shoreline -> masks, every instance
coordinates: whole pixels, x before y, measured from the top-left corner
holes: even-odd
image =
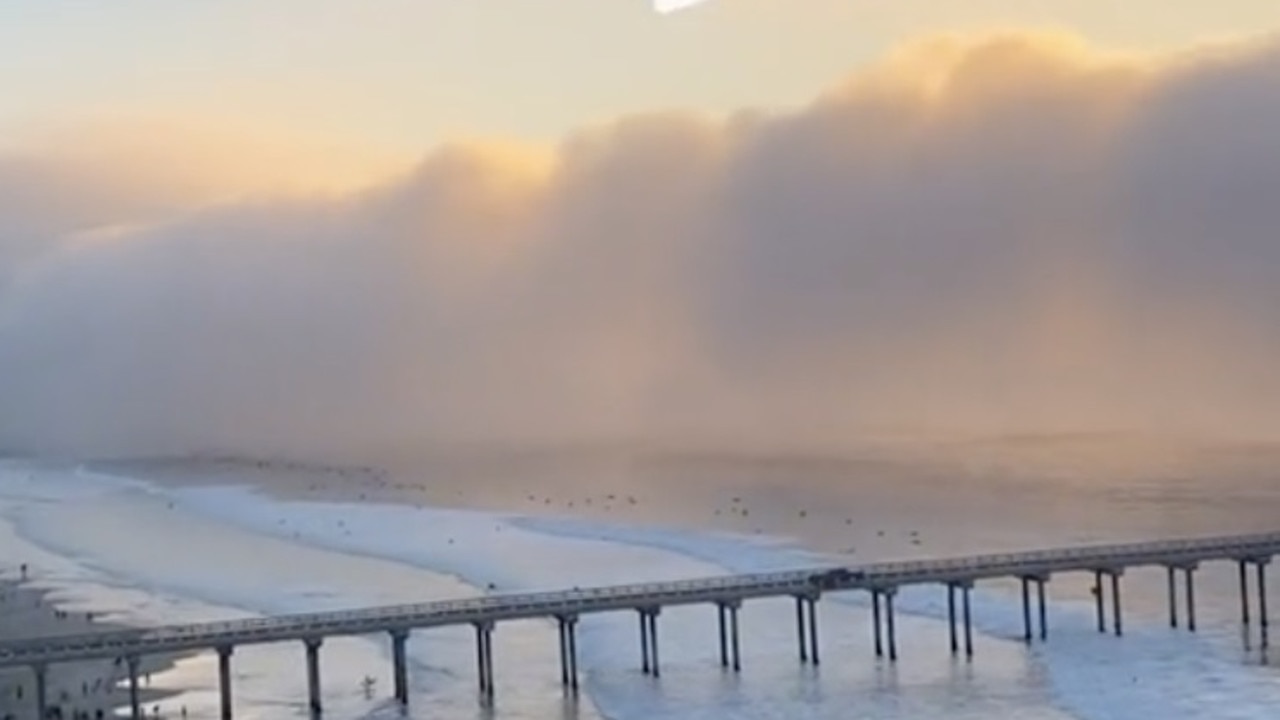
[[[85,633],[127,629],[131,627],[114,621],[104,621],[92,611],[61,610],[54,589],[41,586],[37,568],[29,568],[25,579],[19,573],[6,572],[0,575],[0,641],[4,642]],[[51,665],[47,672],[47,707],[51,716],[65,720],[97,720],[114,717],[117,710],[128,707],[127,670],[122,662],[108,660],[94,660]],[[0,668],[0,717],[16,720],[37,719],[34,676],[29,668]],[[148,717],[152,717],[163,702],[180,693],[148,687],[149,676],[172,668],[179,657],[159,655],[141,658],[140,670],[144,675],[140,698]],[[162,713],[158,717],[177,717],[178,711],[168,715]]]

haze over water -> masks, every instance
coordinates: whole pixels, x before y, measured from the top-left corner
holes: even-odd
[[[0,233],[0,450],[4,564],[35,558],[68,602],[117,608],[129,622],[175,621],[476,593],[674,576],[1127,539],[1276,529],[1280,427],[1280,202],[1280,5],[1232,0],[1181,8],[1135,0],[1121,17],[1103,0],[980,3],[718,0],[662,16],[641,0],[464,3],[224,2],[214,5],[10,0],[0,13]],[[791,639],[763,609],[751,626],[750,677],[731,683],[706,661],[712,643],[672,642],[673,676],[648,685],[610,648],[635,642],[628,621],[601,620],[587,635],[589,717],[835,717],[851,706],[872,717],[1258,717],[1276,701],[1274,673],[1234,635],[1231,568],[1204,571],[1205,632],[1194,638],[1163,632],[1160,576],[1129,578],[1134,635],[1118,642],[1091,634],[1084,579],[1055,579],[1054,641],[1028,651],[1015,642],[1017,614],[999,585],[982,597],[983,652],[974,667],[950,664],[928,591],[906,602],[908,659],[894,669],[869,662],[860,599],[831,602],[834,662],[816,678],[796,670]],[[502,711],[521,718],[561,712],[544,629],[524,623],[510,634]],[[421,656],[415,708],[470,714],[470,651],[461,635]],[[266,718],[295,712],[300,678],[268,672],[296,647],[247,659],[242,711]],[[381,646],[353,639],[334,651],[335,707],[357,716],[379,710],[349,690],[380,661]],[[207,674],[167,674],[196,713],[212,710]],[[667,633],[684,639],[705,631],[694,612]]]

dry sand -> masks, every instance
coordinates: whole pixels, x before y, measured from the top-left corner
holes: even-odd
[[[30,581],[22,582],[20,572],[6,572],[0,579],[0,642],[42,637],[112,630],[120,627],[92,618],[91,613],[62,611],[49,590],[39,587],[39,569],[30,568]],[[103,660],[52,665],[47,672],[47,706],[51,716],[63,719],[111,717],[115,709],[128,705],[127,668],[123,662]],[[36,719],[35,678],[30,668],[0,669],[0,718],[7,720]],[[172,666],[173,657],[143,657],[140,666],[142,672],[148,675]],[[140,696],[148,717],[154,716],[153,707],[167,694],[145,687],[145,681]]]

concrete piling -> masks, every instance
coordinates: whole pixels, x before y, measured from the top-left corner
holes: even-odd
[[[409,691],[407,661],[407,643],[410,631],[403,629],[390,630],[393,666],[393,694],[396,701],[403,706],[407,706],[409,698]]]
[[[1194,589],[1194,573],[1196,569],[1196,565],[1189,565],[1184,568],[1185,574],[1185,596],[1187,608],[1187,626],[1189,631],[1196,632],[1195,596]]]
[[[656,678],[660,676],[660,669],[657,624],[657,617],[660,612],[660,607],[639,608],[642,661],[642,670],[645,674],[649,674]]]
[[[488,704],[492,702],[495,692],[492,641],[492,632],[494,626],[492,622],[478,622],[474,624],[476,637],[478,682],[480,699],[482,704]]]
[[[738,611],[741,604],[739,600],[735,602],[721,602],[717,603],[719,626],[719,643],[721,667],[727,669],[731,668],[735,673],[741,670],[739,633],[738,624]]]
[[[1042,642],[1047,640],[1047,614],[1046,585],[1049,577],[1045,576],[1036,578],[1038,607],[1039,633],[1039,637]]]
[[[1100,633],[1106,633],[1104,588],[1102,580],[1103,576],[1103,571],[1099,570],[1094,570],[1094,579],[1093,592],[1095,601],[1096,621],[1097,631]]]
[[[323,638],[309,638],[304,640],[306,655],[306,662],[308,686],[309,710],[312,718],[318,718],[322,715],[321,682],[319,659],[319,652],[323,642]]]
[[[47,666],[43,665],[36,665],[32,667],[35,680],[35,702],[37,715],[36,716],[38,720],[45,720],[48,716]]]
[[[1032,640],[1032,627],[1030,597],[1030,577],[1020,577],[1021,587],[1022,613],[1023,625],[1023,639],[1026,644],[1030,644]]]
[[[953,656],[958,654],[958,644],[956,608],[955,596],[956,586],[954,583],[947,583],[947,601],[949,630],[950,650]]]
[[[217,647],[219,682],[220,712],[220,720],[231,720],[233,712],[232,701],[231,659],[233,652],[233,646],[225,645]]]
[[[1113,627],[1114,635],[1118,637],[1122,635],[1121,585],[1120,580],[1123,571],[1114,569],[1109,571],[1111,583],[1113,614]]]
[[[881,608],[880,604],[881,594],[880,590],[874,589],[871,591],[872,597],[872,615],[874,650],[876,657],[883,657],[883,650],[881,620]]]
[[[579,689],[579,678],[576,647],[576,633],[577,617],[571,615],[557,616],[560,646],[561,683],[564,688],[576,695]]]
[[[804,598],[798,595],[795,599],[795,616],[799,658],[801,663],[807,663],[808,659],[806,635],[806,626]]]
[[[896,588],[891,588],[886,590],[884,594],[885,604],[886,632],[888,648],[888,654],[890,662],[896,662],[897,658],[896,627],[894,604],[894,600],[896,593]]]
[[[1270,558],[1256,560],[1256,567],[1259,604],[1258,608],[1260,632],[1260,644],[1263,651],[1269,648],[1269,616],[1267,601],[1266,572],[1266,566],[1269,562]]]
[[[142,720],[142,712],[139,687],[139,658],[136,656],[128,656],[126,660],[128,675],[130,706],[132,720]]]

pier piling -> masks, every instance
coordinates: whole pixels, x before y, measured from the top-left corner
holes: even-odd
[[[1114,569],[1109,572],[1111,581],[1113,616],[1113,625],[1114,635],[1118,637],[1122,635],[1121,585],[1120,580],[1123,571]]]
[[[308,685],[309,710],[312,718],[319,718],[322,713],[321,690],[321,681],[319,659],[319,652],[324,640],[320,638],[309,638],[304,641],[306,652],[306,661]]]
[[[1196,567],[1195,565],[1189,565],[1184,568],[1185,574],[1185,591],[1187,610],[1187,626],[1189,631],[1196,632],[1195,596],[1194,589],[1194,574]]]
[[[1262,649],[1266,650],[1269,646],[1269,623],[1267,599],[1266,574],[1266,567],[1270,558],[1256,560],[1256,566],[1259,606],[1260,644]]]
[[[810,658],[813,665],[816,666],[820,663],[819,654],[819,641],[817,607],[817,597],[811,597],[807,599],[808,607],[809,632],[810,644]]]
[[[797,596],[795,599],[795,609],[796,625],[798,648],[799,659],[801,663],[808,663],[806,635],[805,605],[803,596]]]
[[[47,701],[48,697],[47,682],[47,666],[40,664],[32,667],[35,680],[35,702],[37,715],[36,716],[38,720],[43,720],[48,717],[48,708]]]
[[[642,659],[642,673],[648,675],[650,672],[649,630],[646,612],[642,608],[638,613],[640,632],[640,643]]]
[[[738,610],[740,606],[740,602],[717,602],[719,626],[719,643],[721,667],[727,669],[731,668],[735,673],[741,670],[738,624]]]
[[[1097,629],[1098,633],[1105,633],[1106,630],[1104,596],[1104,589],[1102,579],[1103,575],[1103,571],[1099,570],[1095,570],[1093,591],[1095,602],[1096,619]]]
[[[393,666],[393,687],[394,699],[403,706],[407,706],[409,698],[407,662],[407,643],[410,631],[402,629],[390,630]]]
[[[651,675],[656,678],[660,676],[659,651],[657,625],[657,617],[661,608],[638,608],[640,623],[641,646],[642,658],[642,673]]]
[[[724,603],[717,603],[719,638],[720,664],[722,668],[727,668],[729,664],[728,633],[727,622],[728,609]]]
[[[126,662],[129,676],[128,680],[129,684],[129,691],[131,715],[132,720],[142,720],[142,711],[140,697],[138,672],[139,674],[139,658],[136,656],[128,656]]]
[[[874,589],[871,591],[872,599],[872,615],[874,650],[876,657],[883,657],[883,651],[880,604],[881,591]]]
[[[1039,637],[1042,642],[1047,640],[1047,614],[1046,585],[1048,581],[1048,577],[1036,577],[1037,590],[1039,631]]]
[[[575,695],[579,689],[579,683],[576,647],[576,631],[577,617],[571,615],[557,616],[560,646],[561,685]]]
[[[729,604],[731,640],[732,662],[732,668],[734,672],[741,672],[741,667],[738,613],[740,607],[740,603]]]
[[[896,662],[897,658],[896,627],[894,605],[894,598],[896,594],[896,588],[891,588],[884,592],[885,602],[886,632],[888,644],[888,653],[890,662]]]
[[[1032,626],[1030,596],[1030,577],[1020,577],[1023,623],[1023,635],[1024,643],[1030,644],[1032,640]]]
[[[950,649],[952,656],[958,654],[958,644],[956,608],[955,595],[956,587],[954,583],[947,583],[947,600],[949,631]]]
[[[225,645],[217,647],[219,682],[220,712],[220,720],[231,720],[233,712],[232,697],[231,657],[233,653],[233,646]]]
[[[656,678],[660,676],[660,656],[659,651],[657,617],[660,611],[656,608],[652,608],[648,614],[649,631],[650,639],[651,665],[651,673]]]
[[[1245,629],[1247,638],[1247,630],[1250,623],[1250,612],[1248,592],[1248,560],[1241,558],[1238,562],[1238,570],[1241,616],[1241,624]]]

